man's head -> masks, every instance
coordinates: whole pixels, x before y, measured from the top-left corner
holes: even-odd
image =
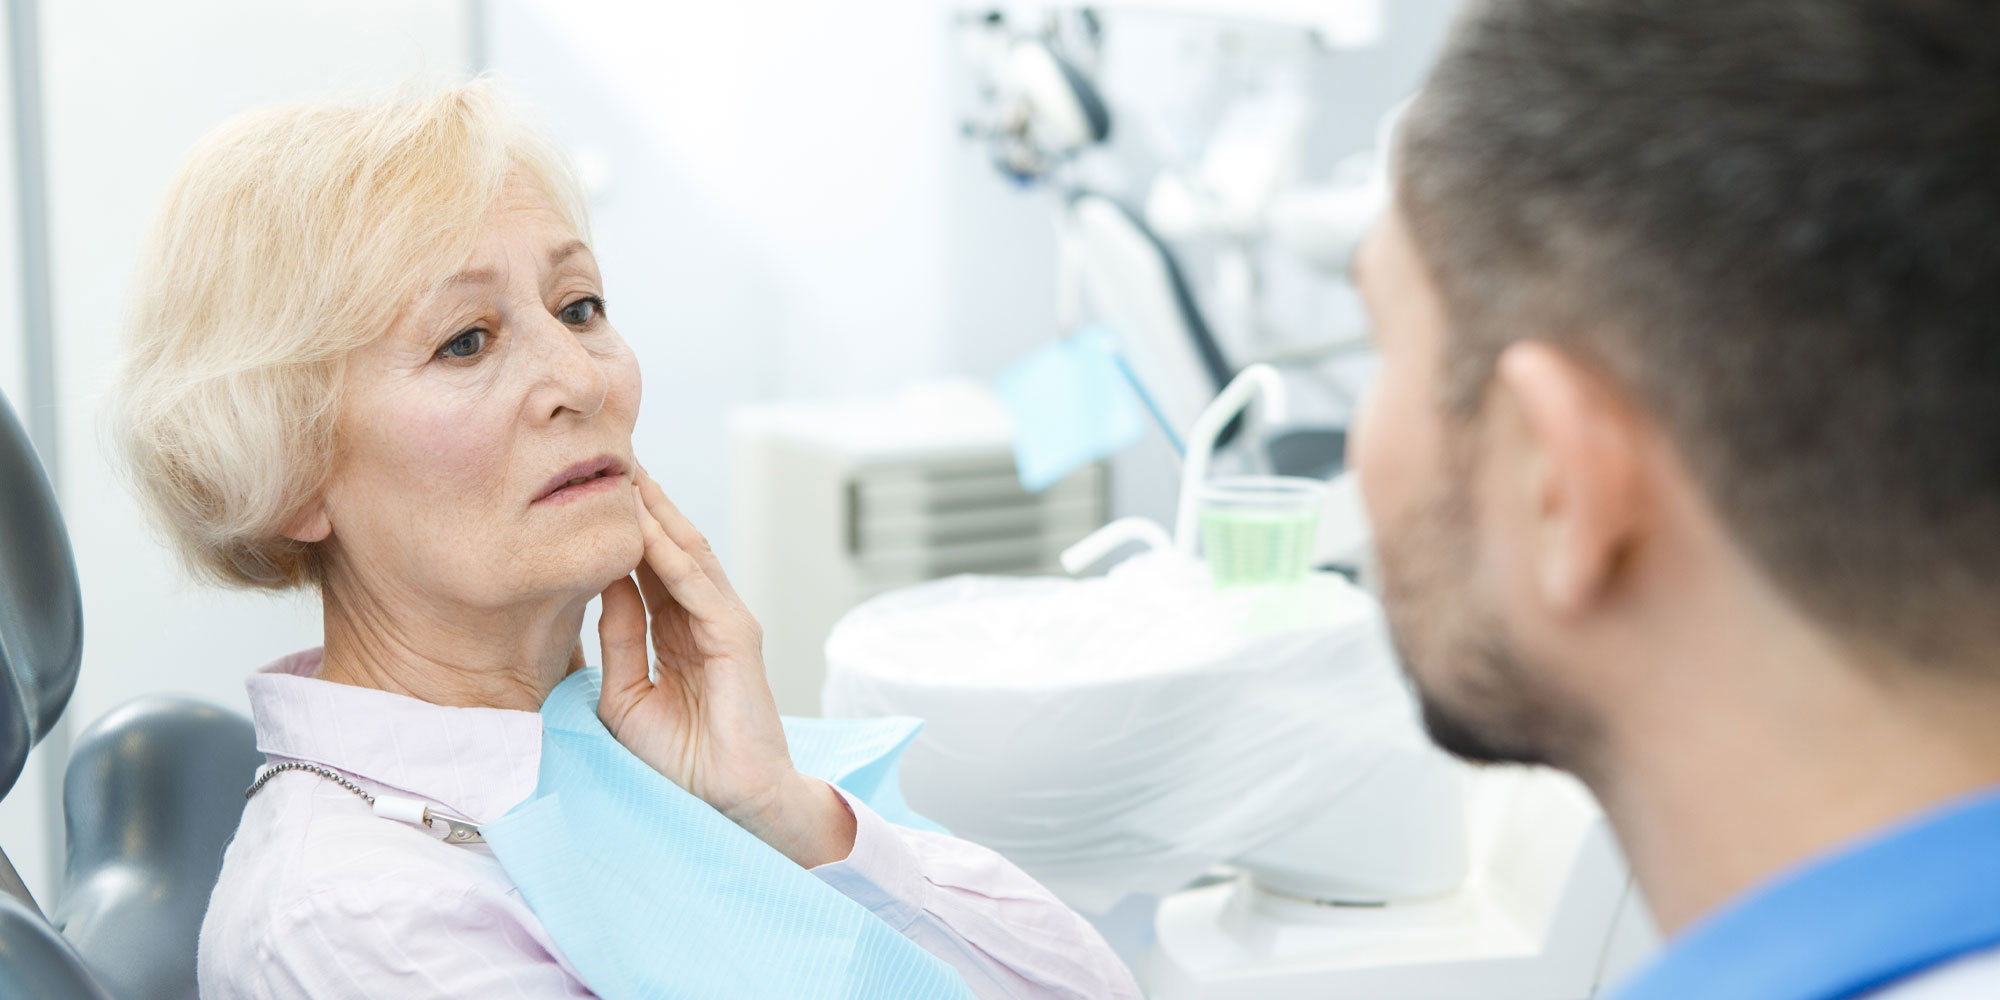
[[[1379,540],[1385,598],[1436,738],[1466,756],[1577,765],[1597,738],[1624,665],[1691,623],[1688,611],[1719,592],[1770,597],[1769,610],[1822,635],[1860,668],[1952,674],[1992,668],[2000,638],[2000,296],[2000,8],[1968,0],[1475,0],[1403,128],[1395,211],[1362,251],[1361,273],[1384,365],[1358,430],[1357,461]]]

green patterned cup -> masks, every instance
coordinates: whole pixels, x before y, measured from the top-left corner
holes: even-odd
[[[1310,572],[1326,485],[1318,480],[1296,477],[1243,477],[1216,478],[1205,483],[1200,494],[1199,515],[1204,553],[1216,588],[1297,584]]]

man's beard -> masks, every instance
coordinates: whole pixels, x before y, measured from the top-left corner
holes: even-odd
[[[1377,554],[1383,601],[1397,655],[1417,691],[1425,727],[1434,743],[1455,756],[1476,763],[1567,764],[1573,761],[1588,727],[1542,679],[1545,674],[1523,659],[1500,620],[1481,604],[1472,583],[1476,556],[1474,516],[1463,482],[1471,475],[1470,463],[1453,463],[1441,490],[1404,517],[1377,530]]]

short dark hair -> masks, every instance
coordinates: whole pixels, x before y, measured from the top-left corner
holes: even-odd
[[[1447,408],[1475,418],[1501,348],[1525,337],[1550,341],[1621,382],[1666,429],[1734,537],[1788,597],[1818,622],[1901,657],[1939,663],[2000,656],[2000,219],[2000,4],[1967,0],[1473,0],[1407,120],[1399,153],[1399,204],[1447,306]]]

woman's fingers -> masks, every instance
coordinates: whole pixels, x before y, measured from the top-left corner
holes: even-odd
[[[623,715],[636,696],[641,696],[650,685],[647,633],[647,617],[637,585],[629,575],[614,582],[602,592],[599,627],[602,663],[602,689],[600,699],[600,717],[604,717],[610,709],[607,726]]]
[[[645,507],[677,546],[692,556],[721,592],[734,600],[737,596],[710,545],[706,539],[678,509],[667,496],[662,488],[641,468],[635,468],[634,479]]]
[[[672,600],[664,583],[648,562],[642,560],[634,574],[638,581],[638,586],[649,614],[657,614]]]
[[[647,508],[639,491],[635,489],[634,500],[642,533],[645,562],[657,576],[668,597],[697,618],[711,622],[724,620],[731,609],[730,603],[698,562],[673,540]]]

